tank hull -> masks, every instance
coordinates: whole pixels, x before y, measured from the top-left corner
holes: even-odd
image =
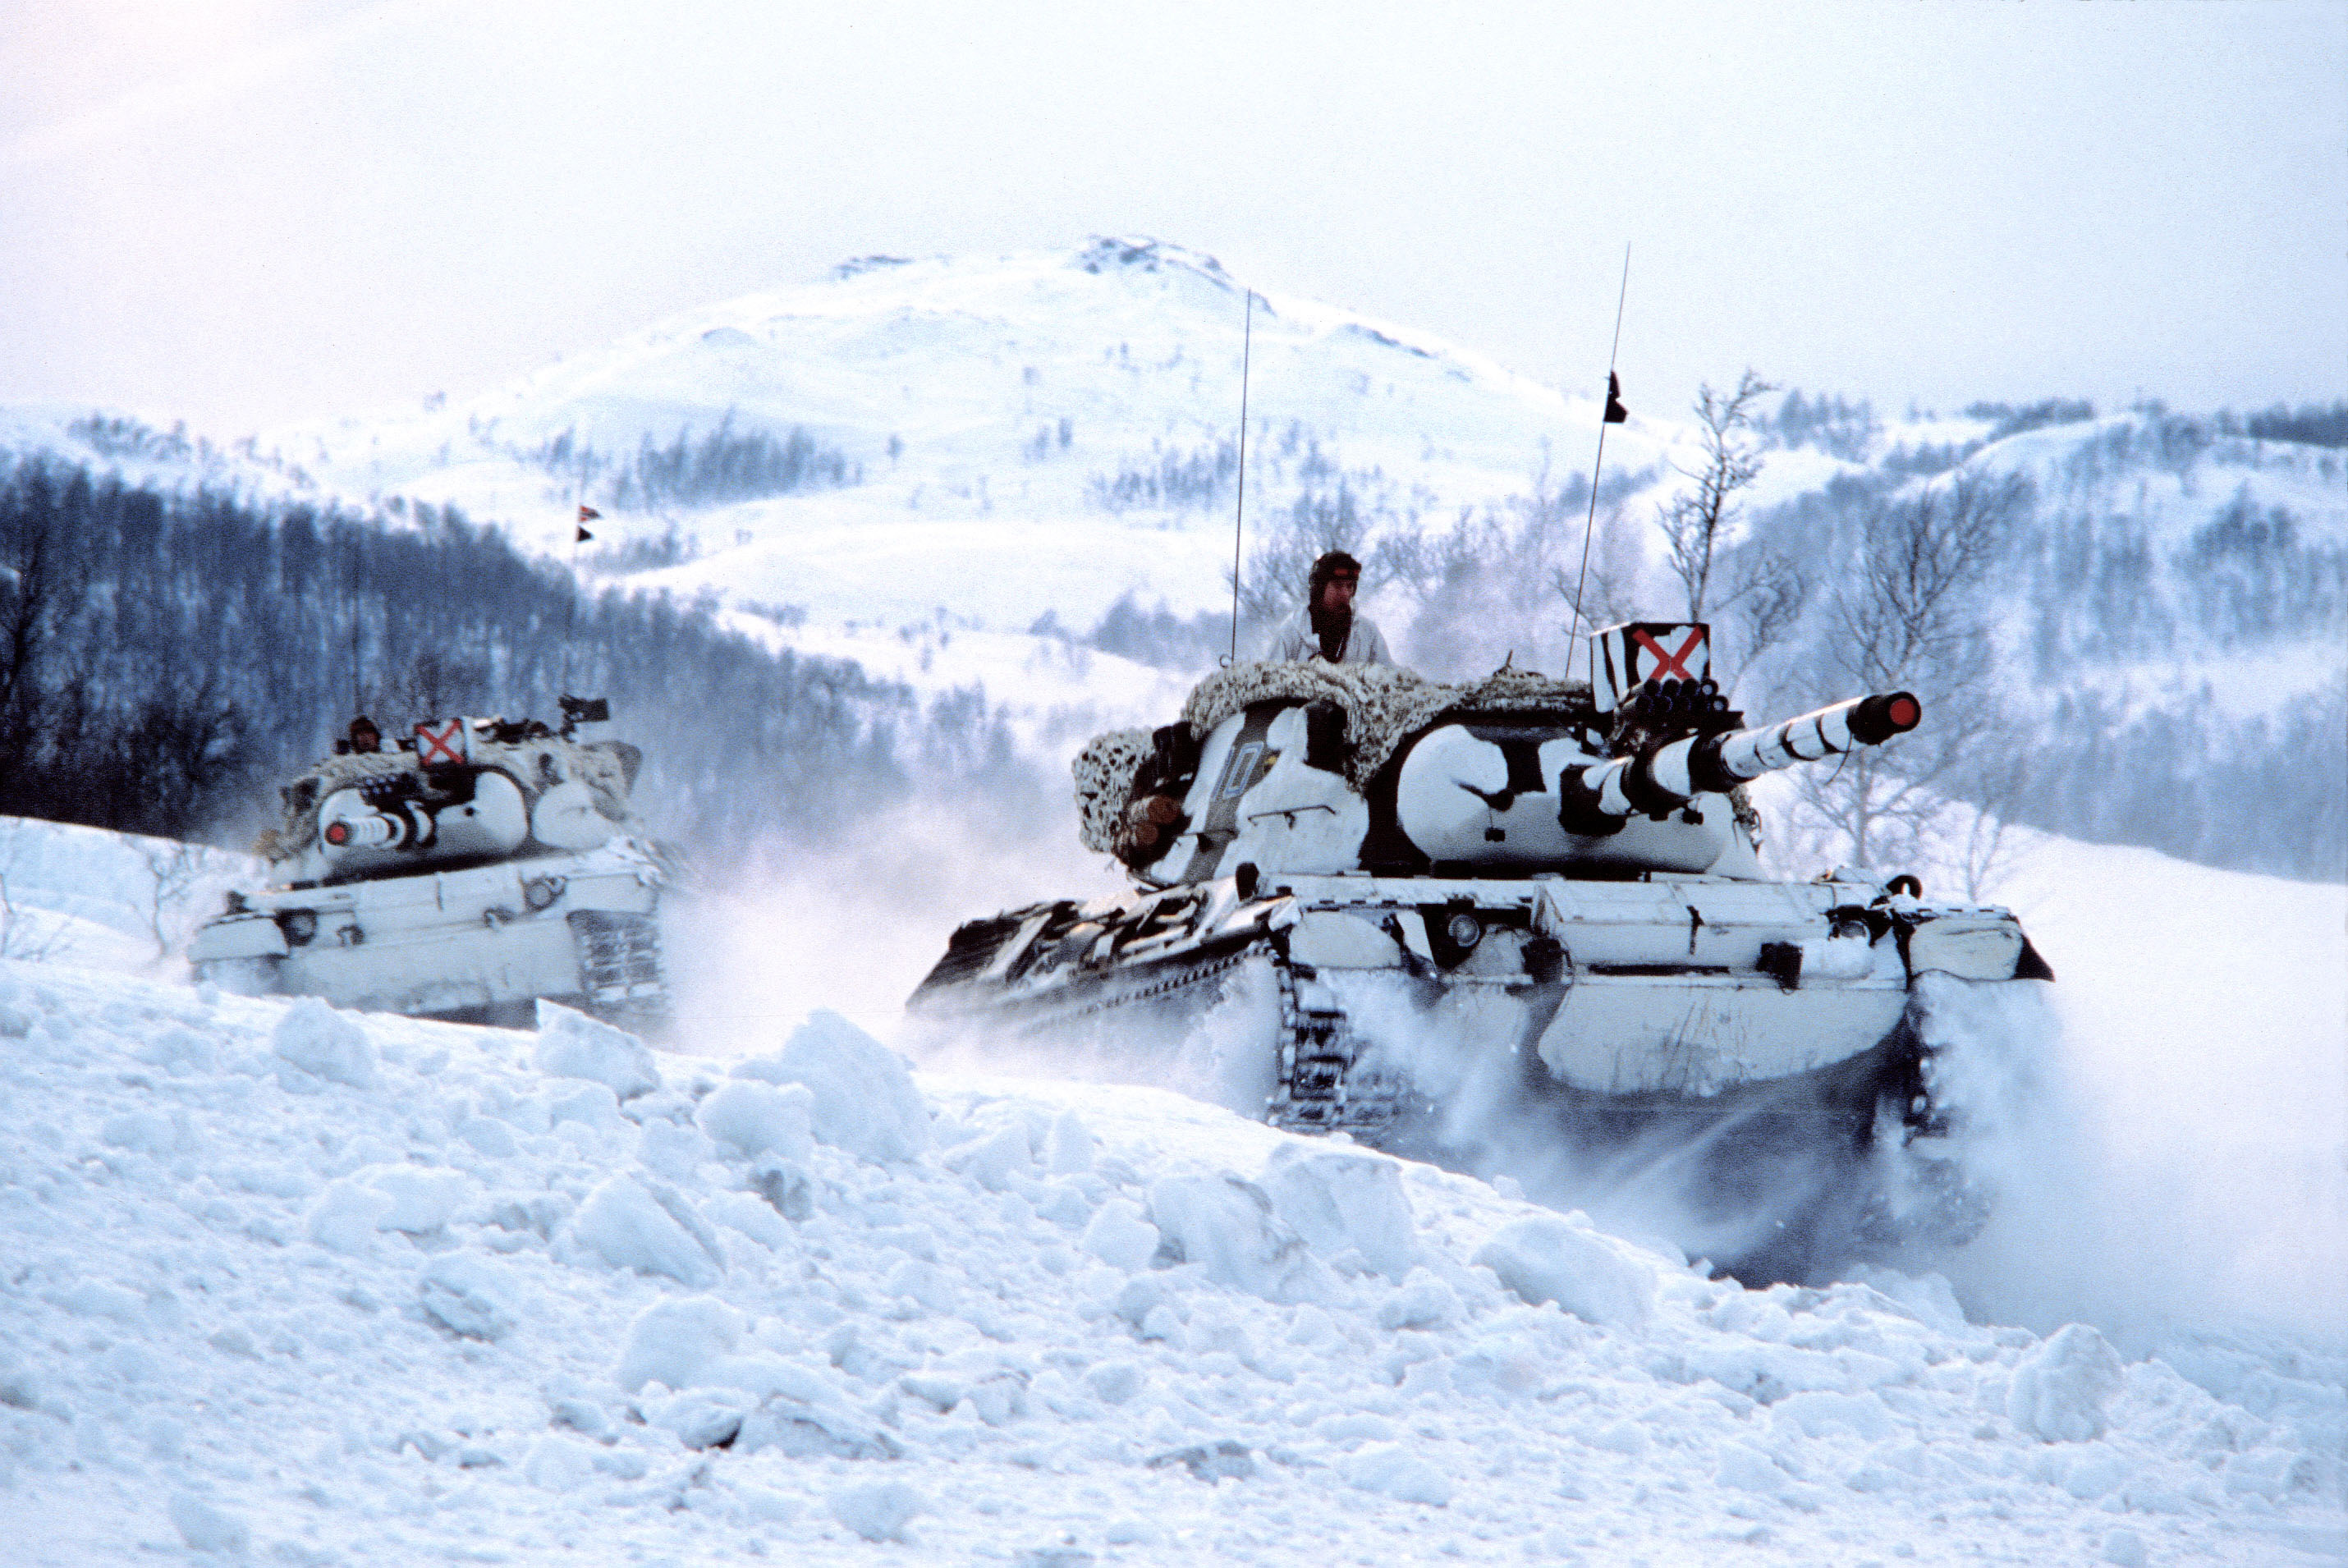
[[[1858,1254],[1897,1257],[1967,1240],[1987,1211],[1942,1153],[1949,1130],[1916,979],[1929,973],[1965,985],[2023,986],[2045,970],[2006,911],[1881,899],[1869,884],[1765,882],[1659,873],[1629,882],[1344,875],[1280,877],[1246,891],[1232,878],[1101,901],[1037,905],[966,925],[908,1005],[919,1020],[1023,1044],[1078,1072],[1184,1088],[1294,1131],[1344,1133],[1391,1151],[1483,1172],[1533,1164],[1668,1184],[1696,1218],[1768,1212],[1760,1232],[1707,1250],[1735,1273],[1791,1278]]]
[[[321,885],[272,887],[242,897],[243,907],[207,922],[190,942],[190,962],[208,979],[241,992],[319,995],[338,1006],[473,1022],[527,1022],[539,997],[558,1000],[633,1027],[664,1023],[669,1008],[658,932],[659,900],[666,877],[659,862],[625,840],[587,852],[546,854],[465,868]]]

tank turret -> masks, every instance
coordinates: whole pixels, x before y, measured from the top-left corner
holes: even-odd
[[[1771,878],[1757,860],[1758,820],[1741,786],[1766,772],[1890,742],[1922,721],[1922,703],[1905,691],[1858,697],[1771,725],[1748,727],[1711,681],[1704,625],[1631,622],[1592,638],[1594,686],[1509,668],[1455,687],[1388,666],[1242,664],[1207,676],[1174,724],[1097,737],[1074,766],[1083,842],[1122,861],[1138,885],[1128,896],[1047,903],[964,923],[908,1005],[918,1017],[1069,1051],[1091,1070],[1178,1084],[1296,1131],[1326,1131],[1478,1171],[1491,1155],[1490,1126],[1550,1128],[1572,1166],[1622,1169],[1667,1155],[1684,1202],[1706,1228],[1684,1240],[1750,1275],[1787,1278],[1860,1254],[1897,1259],[1963,1242],[1987,1212],[1953,1156],[1964,1118],[1933,1064],[1939,1007],[1983,1016],[1965,990],[2008,988],[1987,1013],[2030,1001],[2018,983],[2052,978],[2009,912],[1924,902],[1917,880],[1843,870],[1811,882]]]
[[[560,730],[535,720],[461,717],[422,721],[395,746],[383,747],[372,721],[354,721],[351,739],[282,787],[283,819],[255,847],[272,864],[272,886],[232,895],[230,909],[195,934],[189,957],[206,976],[238,989],[322,995],[340,1005],[442,1016],[497,1020],[525,1014],[536,997],[564,999],[630,1023],[655,1023],[666,1011],[656,917],[659,892],[674,872],[674,857],[644,834],[629,799],[644,758],[637,748],[609,737],[608,703],[564,696]]]
[[[1698,872],[1758,880],[1757,818],[1743,801],[1739,787],[1763,773],[1881,743],[1920,723],[1922,705],[1906,692],[1857,698],[1751,730],[1710,682],[1702,626],[1640,624],[1644,645],[1674,650],[1669,677],[1641,673],[1620,691],[1509,670],[1465,687],[1438,686],[1405,670],[1307,664],[1239,665],[1207,678],[1175,727],[1098,738],[1076,763],[1088,846],[1116,853],[1142,879],[1158,886],[1208,882],[1251,865],[1257,873],[1621,877],[1640,872]]]

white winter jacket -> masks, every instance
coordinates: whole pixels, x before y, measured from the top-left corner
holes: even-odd
[[[1320,638],[1312,627],[1310,607],[1302,607],[1276,626],[1262,657],[1268,662],[1305,662],[1323,658]],[[1380,632],[1374,623],[1357,611],[1353,614],[1347,638],[1337,663],[1348,665],[1390,665],[1395,664]]]

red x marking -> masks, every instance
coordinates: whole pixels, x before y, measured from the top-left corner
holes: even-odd
[[[1692,629],[1687,638],[1676,654],[1668,653],[1643,629],[1633,630],[1632,637],[1653,654],[1658,662],[1656,671],[1647,678],[1661,680],[1675,673],[1678,678],[1690,681],[1695,678],[1683,661],[1704,640],[1705,628],[1698,626]]]
[[[416,727],[417,741],[417,762],[420,767],[461,764],[464,760],[461,749],[463,719],[459,717],[439,722],[418,722]]]

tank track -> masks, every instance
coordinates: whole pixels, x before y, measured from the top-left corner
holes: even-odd
[[[1351,1030],[1340,1003],[1310,969],[1274,953],[1272,965],[1278,986],[1281,1036],[1279,1077],[1265,1109],[1265,1120],[1284,1131],[1323,1135],[1343,1132],[1365,1144],[1381,1147],[1432,1110],[1431,1105],[1403,1075],[1363,1068],[1359,1062],[1367,1044]]]
[[[661,1025],[669,1021],[670,1006],[657,921],[654,915],[595,911],[573,911],[567,917],[577,939],[582,988],[589,1012],[609,1022],[630,1027]]]

